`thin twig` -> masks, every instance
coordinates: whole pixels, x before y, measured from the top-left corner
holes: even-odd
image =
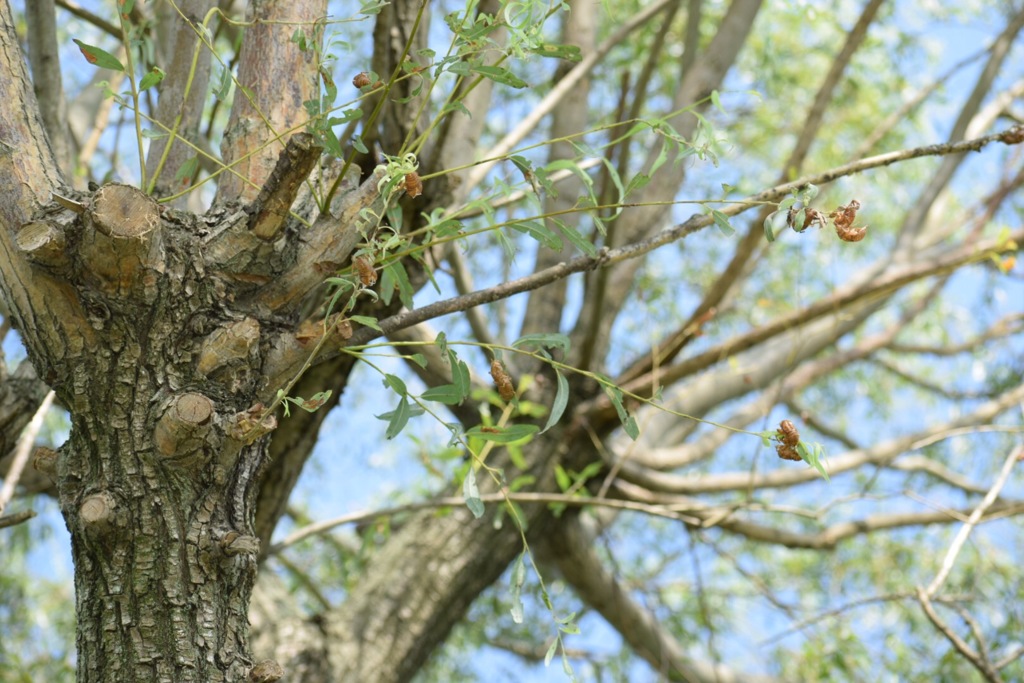
[[[683,522],[692,526],[700,525],[700,520],[671,510],[663,506],[612,499],[598,499],[550,493],[509,492],[481,495],[480,500],[485,503],[502,503],[509,501],[518,503],[557,504],[578,507],[592,506],[641,512]],[[463,506],[466,502],[465,498],[460,497],[446,497],[373,510],[365,510],[314,523],[297,530],[281,541],[271,546],[268,554],[273,555],[309,537],[325,533],[337,527],[420,510]]]
[[[54,393],[51,389],[44,399],[31,420],[22,433],[17,444],[15,453],[5,478],[3,486],[0,490],[0,515],[4,509],[13,496],[15,488],[30,454],[36,438],[42,426],[43,420],[54,399]]]
[[[936,594],[946,580],[956,561],[957,557],[971,532],[986,511],[996,500],[1000,492],[1007,481],[1014,465],[1020,456],[1024,454],[1024,446],[1018,446],[1007,457],[999,474],[988,493],[957,534],[944,559],[939,572],[924,592],[927,599]]]

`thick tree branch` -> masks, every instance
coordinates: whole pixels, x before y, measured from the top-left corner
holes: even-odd
[[[301,51],[296,43],[289,40],[298,26],[315,40],[322,38],[314,33],[316,24],[326,13],[326,0],[296,0],[289,2],[270,0],[256,0],[251,3],[247,18],[252,22],[245,30],[239,62],[238,81],[246,90],[236,89],[230,120],[221,146],[224,164],[238,162],[235,168],[241,175],[223,174],[218,189],[218,201],[254,199],[271,173],[284,142],[274,143],[281,131],[293,129],[308,117],[303,102],[317,97],[319,90],[315,50]]]
[[[34,89],[44,124],[56,159],[62,171],[69,177],[72,173],[72,156],[68,133],[67,105],[64,94],[60,66],[59,52],[56,34],[55,8],[53,0],[40,0],[26,3],[25,10],[28,27],[29,57],[32,68]]]

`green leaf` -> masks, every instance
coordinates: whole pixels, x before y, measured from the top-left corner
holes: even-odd
[[[812,448],[802,442],[797,443],[797,451],[802,459],[817,470],[822,476],[826,482],[830,482],[830,478],[824,468],[820,458],[824,455],[824,450],[820,443],[814,443]]]
[[[454,358],[454,353],[452,353],[453,359],[451,364],[452,368],[452,375],[453,383],[457,388],[462,398],[464,398],[468,396],[472,388],[470,374],[468,366],[465,362]]]
[[[139,87],[139,91],[141,92],[159,84],[163,80],[166,75],[165,72],[158,67],[154,66],[141,80]]]
[[[569,394],[569,387],[567,379],[561,373],[556,370],[557,390],[547,422],[540,433],[544,433],[551,427],[556,424],[561,417],[567,405]]]
[[[198,160],[197,156],[193,155],[180,166],[174,177],[174,181],[183,187],[189,185],[198,170]]]
[[[562,466],[556,463],[554,472],[556,479],[556,483],[558,486],[560,491],[565,492],[571,487],[572,483],[571,478]]]
[[[388,284],[392,288],[397,286],[401,302],[409,309],[413,309],[413,297],[414,291],[404,267],[399,261],[393,261],[384,267],[382,277],[384,281],[381,286],[381,294],[385,304],[390,303],[391,297],[391,291],[386,291]]]
[[[484,505],[480,498],[479,490],[476,481],[474,468],[470,467],[463,481],[463,493],[467,506],[475,518],[479,519],[484,513]]]
[[[557,231],[574,246],[586,255],[592,258],[597,256],[598,251],[595,245],[574,228],[559,220],[552,219],[552,223]]]
[[[550,249],[556,251],[560,251],[564,245],[563,241],[549,229],[537,221],[524,221],[509,225],[515,230],[531,237]]]
[[[134,5],[135,0],[118,0],[118,10],[120,14],[125,15],[126,18],[133,11]]]
[[[401,396],[406,396],[408,392],[404,381],[400,378],[391,374],[385,374],[383,382],[385,387],[391,388],[394,391]]]
[[[420,353],[415,353],[408,357],[412,362],[416,364],[420,367],[424,369],[428,366],[428,362],[424,354]]]
[[[504,427],[484,426],[479,425],[474,427],[466,432],[466,437],[476,438],[497,443],[508,444],[529,437],[538,432],[539,428],[535,425],[525,424],[518,424]]]
[[[291,37],[289,42],[295,44],[301,52],[306,52],[309,48],[306,35],[302,28],[296,28]]]
[[[73,39],[88,62],[98,67],[123,72],[124,68],[120,61],[115,57],[109,53],[97,47],[84,43],[77,39]]]
[[[553,658],[556,653],[558,644],[559,643],[558,639],[554,639],[551,643],[547,650],[544,659],[544,665],[548,667]]]
[[[322,391],[317,393],[308,399],[298,401],[298,405],[304,410],[311,413],[319,409],[329,399],[332,394],[331,390]]]
[[[639,435],[639,429],[634,417],[628,413],[623,404],[623,395],[620,389],[614,386],[605,385],[604,390],[611,400],[620,420],[625,432],[635,441]]]
[[[494,66],[478,65],[480,66],[470,66],[470,70],[498,83],[508,85],[514,88],[525,88],[528,84],[505,68]]]
[[[461,404],[465,397],[458,387],[453,384],[447,384],[429,388],[420,396],[423,400],[439,402],[448,405],[456,405]]]
[[[410,408],[407,396],[403,395],[396,409],[390,415],[390,420],[385,432],[385,436],[388,440],[392,439],[400,433],[407,423],[410,417]]]
[[[578,46],[570,45],[542,44],[526,48],[528,51],[541,57],[561,59],[572,62],[578,62],[582,60],[581,50]]]
[[[731,225],[727,216],[719,210],[712,210],[711,213],[716,226],[727,236],[731,236],[735,234],[735,230]]]
[[[536,333],[524,335],[519,338],[512,343],[513,348],[537,349],[540,348],[556,348],[561,349],[563,353],[569,353],[571,342],[568,336],[560,333]]]
[[[377,318],[369,316],[357,315],[350,316],[350,320],[359,324],[381,332],[382,328],[379,326]]]
[[[522,624],[524,617],[524,605],[521,598],[522,588],[525,583],[526,572],[524,558],[525,552],[517,556],[512,569],[510,580],[512,591],[512,597],[513,603],[511,610],[513,621],[517,624]]]

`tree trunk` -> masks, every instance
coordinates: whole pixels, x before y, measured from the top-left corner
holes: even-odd
[[[259,545],[252,532],[255,484],[265,453],[265,434],[274,422],[257,402],[262,364],[260,321],[233,310],[224,298],[224,284],[200,267],[201,226],[194,216],[161,211],[141,190],[109,184],[81,202],[87,208],[63,230],[64,239],[77,242],[77,254],[66,262],[46,263],[48,270],[61,272],[74,282],[87,317],[89,344],[69,343],[63,359],[42,358],[54,371],[53,387],[72,413],[72,430],[57,463],[59,500],[71,536],[76,575],[80,681],[232,681],[242,679],[250,669],[247,613]],[[29,259],[44,250],[33,243]],[[49,226],[58,235],[62,225],[54,220]]]

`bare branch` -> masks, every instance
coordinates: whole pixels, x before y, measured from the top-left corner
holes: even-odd
[[[502,504],[508,501],[523,504],[534,504],[541,505],[556,504],[574,507],[598,507],[619,510],[630,510],[691,524],[699,524],[699,520],[682,514],[660,505],[652,505],[629,500],[607,499],[596,499],[558,493],[520,492],[508,492],[480,495],[481,502]],[[325,533],[345,524],[355,524],[414,511],[465,506],[465,497],[440,497],[435,499],[380,509],[356,512],[308,525],[294,532],[270,548],[270,554],[275,554],[309,537]]]
[[[54,393],[51,389],[20,437],[12,463],[5,476],[3,485],[0,489],[0,514],[2,514],[7,504],[11,499],[38,434],[42,427],[43,420],[54,400]]]
[[[926,615],[931,622],[976,669],[980,672],[985,679],[991,683],[1001,683],[1002,679],[989,661],[984,660],[943,621],[934,610],[930,598],[923,588],[918,588],[917,597],[923,608]]]
[[[990,507],[994,504],[1007,480],[1015,464],[1024,453],[1024,446],[1018,446],[1007,457],[999,474],[986,495],[960,530],[949,548],[938,573],[932,581],[924,591],[924,596],[929,598],[936,594],[945,582],[955,563],[957,557],[972,530]]]

